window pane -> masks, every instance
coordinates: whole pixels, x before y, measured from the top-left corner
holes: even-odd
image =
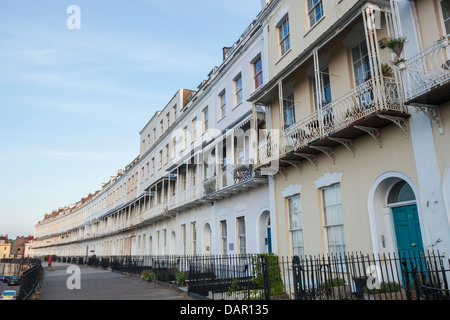
[[[334,254],[345,254],[345,244],[343,224],[342,203],[341,198],[340,185],[336,185],[334,186],[323,189],[325,221],[325,224],[328,246],[329,253]]]
[[[297,255],[302,256],[303,254],[303,240],[302,227],[301,212],[301,208],[300,195],[297,195],[288,199],[289,209],[289,226],[291,235],[292,247],[292,251],[293,255]]]
[[[260,58],[254,65],[255,67],[255,74],[257,74],[262,71],[262,63]]]

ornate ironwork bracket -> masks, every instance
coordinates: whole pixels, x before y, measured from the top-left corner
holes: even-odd
[[[279,167],[277,173],[280,173],[287,181],[287,170],[285,168]]]
[[[280,162],[282,162],[287,163],[294,167],[301,173],[302,173],[302,169],[301,162],[299,161],[280,160]]]
[[[414,112],[418,113],[421,111],[433,122],[435,123],[438,128],[440,135],[444,134],[444,131],[441,120],[439,108],[438,107],[434,105],[418,104],[411,104],[414,108]]]
[[[383,118],[389,120],[398,126],[404,133],[407,139],[408,137],[409,139],[408,127],[407,127],[405,119],[401,117],[399,117],[388,115],[383,115],[379,114],[378,117]]]
[[[312,154],[300,153],[295,153],[293,154],[304,158],[310,162],[314,167],[316,170],[318,169],[317,164],[317,160],[316,156]]]
[[[355,125],[354,127],[360,130],[364,131],[374,138],[379,144],[380,148],[382,148],[381,133],[380,129],[370,127],[360,126]]]
[[[353,159],[355,156],[354,152],[353,141],[349,139],[338,138],[330,137],[329,137],[330,140],[338,142],[348,149],[352,155]]]
[[[312,148],[318,150],[322,152],[326,155],[332,160],[333,164],[335,163],[335,160],[333,148],[327,147],[313,146],[309,146]]]
[[[175,213],[172,213],[174,212],[168,210],[168,207],[166,207],[162,210],[161,214],[164,216],[171,218],[175,217]]]

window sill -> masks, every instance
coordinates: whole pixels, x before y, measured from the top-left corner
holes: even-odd
[[[239,107],[239,106],[243,104],[243,101],[240,102],[233,107],[232,111]]]
[[[284,57],[286,57],[292,50],[292,48],[291,48],[283,54],[275,63],[276,66]]]
[[[305,37],[319,24],[320,24],[321,21],[325,19],[325,15],[323,15],[314,25],[309,28],[303,36],[304,37]]]
[[[221,122],[226,116],[225,114],[224,116],[223,116],[219,119],[218,119],[217,123]]]

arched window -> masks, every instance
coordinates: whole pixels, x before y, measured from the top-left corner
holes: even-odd
[[[391,204],[400,202],[413,201],[415,200],[415,196],[413,191],[409,184],[402,180],[402,181],[397,182],[392,188],[388,196],[388,204]]]

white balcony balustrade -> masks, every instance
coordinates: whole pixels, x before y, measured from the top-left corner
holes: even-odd
[[[435,42],[411,58],[407,59],[404,69],[401,70],[404,85],[405,95],[405,99],[407,103],[421,102],[431,104],[437,104],[436,99],[439,99],[439,95],[434,92],[432,96],[427,94],[437,89],[441,89],[447,91],[442,93],[448,94],[449,89],[442,86],[448,83],[450,76],[450,51],[449,40],[450,34]]]
[[[369,79],[351,91],[327,104],[305,117],[283,131],[273,129],[268,133],[264,142],[259,145],[258,152],[258,165],[265,165],[273,161],[281,158],[293,151],[299,150],[318,140],[323,139],[372,115],[382,112],[406,113],[406,109],[402,102],[401,94],[394,78],[383,77],[376,81]]]

